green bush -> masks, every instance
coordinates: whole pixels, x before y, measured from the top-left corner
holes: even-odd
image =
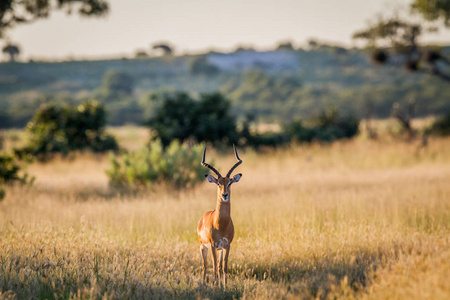
[[[111,168],[105,172],[108,174],[110,186],[114,187],[135,189],[140,188],[146,188],[159,183],[167,183],[171,185],[175,188],[180,188],[192,186],[204,179],[205,168],[201,166],[201,161],[203,145],[197,145],[190,147],[185,144],[181,144],[177,141],[173,141],[164,149],[160,141],[153,141],[148,146],[143,148],[138,151],[125,153],[119,156],[111,154],[110,157]]]
[[[71,151],[87,149],[96,152],[101,152],[118,149],[118,145],[114,137],[107,135],[104,131],[106,121],[106,117],[104,109],[102,105],[96,101],[92,100],[83,103],[75,107],[68,106],[60,107],[53,105],[46,105],[41,107],[27,126],[26,131],[29,137],[29,141],[28,145],[21,149],[16,150],[16,154],[20,156],[27,155],[31,155],[36,157],[41,160],[45,160],[55,153],[67,154]]]
[[[16,183],[23,184],[32,184],[34,180],[34,177],[29,177],[27,173],[20,175],[21,167],[12,155],[4,154],[0,153],[0,200],[4,199],[5,193],[5,185]]]
[[[446,136],[450,135],[450,113],[447,113],[446,115],[440,118],[436,119],[436,120],[427,131],[429,133],[441,136]]]
[[[155,138],[159,139],[165,147],[175,140],[182,142],[190,139],[197,142],[226,143],[226,144],[237,143],[238,137],[236,129],[236,121],[230,112],[230,103],[221,93],[203,94],[198,100],[191,98],[187,93],[177,93],[170,95],[165,95],[160,106],[157,110],[154,117],[147,123],[156,133]]]
[[[220,71],[215,65],[211,64],[205,56],[200,56],[198,57],[193,59],[190,63],[189,68],[190,74],[195,75],[200,75],[213,76],[217,75]]]
[[[290,137],[296,141],[305,142],[319,141],[328,142],[340,139],[354,137],[359,131],[359,120],[353,116],[343,117],[339,116],[338,110],[331,109],[330,110],[322,111],[317,118],[313,119],[310,126],[306,126],[300,121],[294,121],[286,126],[285,130]]]
[[[129,95],[133,93],[135,83],[133,79],[130,75],[126,73],[113,70],[108,70],[105,74],[103,78],[103,85],[104,89],[110,93],[121,93],[127,95]]]

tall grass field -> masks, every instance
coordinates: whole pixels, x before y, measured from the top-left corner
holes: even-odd
[[[37,177],[32,187],[10,187],[0,206],[0,299],[347,299],[450,299],[450,139],[430,139],[427,148],[419,148],[415,142],[373,141],[359,139],[327,145],[296,145],[280,150],[261,152],[239,149],[242,165],[235,171],[243,174],[242,180],[232,186],[231,214],[235,228],[235,238],[231,244],[228,286],[223,288],[213,284],[212,263],[209,261],[209,283],[202,285],[202,264],[196,230],[198,220],[205,212],[214,208],[216,201],[216,186],[205,181],[192,189],[175,191],[163,186],[135,193],[124,193],[109,189],[105,170],[109,168],[108,155],[79,154],[69,159],[57,159],[45,164],[34,163],[28,167],[28,173]],[[223,174],[236,162],[230,147],[226,152],[208,150],[207,158]],[[133,149],[146,142],[146,135],[135,131],[130,136],[122,130],[118,139]]]

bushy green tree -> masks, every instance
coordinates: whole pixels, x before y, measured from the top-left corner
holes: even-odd
[[[128,74],[124,72],[121,72],[113,70],[108,70],[105,74],[103,78],[103,86],[107,93],[112,94],[118,94],[116,93],[127,95],[131,95],[134,89],[134,81],[132,77]]]
[[[108,114],[108,123],[117,126],[129,123],[142,124],[143,110],[134,96],[133,93],[135,86],[135,81],[133,77],[126,72],[110,70],[104,73],[102,85],[93,95],[93,97],[105,105],[105,108]]]
[[[10,59],[9,58],[10,62],[14,62],[15,61],[15,57],[20,54],[20,49],[17,45],[9,44],[2,48],[2,52],[8,55],[9,55]]]
[[[4,199],[5,193],[5,186],[15,183],[24,184],[32,184],[34,180],[34,177],[29,177],[27,173],[20,174],[22,168],[15,158],[14,156],[4,153],[0,153],[0,200]]]
[[[136,189],[137,188],[147,188],[157,184],[166,183],[176,188],[180,188],[192,186],[200,182],[204,179],[205,169],[200,163],[202,152],[204,145],[201,144],[190,147],[186,144],[181,144],[177,141],[173,141],[164,149],[160,141],[157,140],[150,143],[138,151],[124,153],[119,156],[111,154],[110,158],[111,168],[105,171],[109,178],[109,182],[112,187]]]
[[[358,31],[353,34],[354,39],[366,40],[368,48],[372,49],[371,60],[378,64],[385,64],[391,61],[398,61],[403,60],[404,67],[409,71],[428,70],[430,74],[450,83],[449,60],[443,53],[429,47],[425,47],[419,43],[420,37],[425,33],[431,31],[437,31],[436,27],[426,28],[422,22],[411,21],[406,17],[401,17],[396,13],[382,17],[377,17],[376,21],[365,29]],[[442,1],[428,1],[416,0],[412,5],[426,17],[430,19],[438,19],[443,16],[447,25],[450,12],[442,13],[450,7],[450,2],[446,0]],[[397,58],[390,61],[389,56],[394,56]]]
[[[279,43],[277,47],[276,48],[277,51],[293,51],[295,50],[293,45],[292,42],[288,41],[284,41],[284,42]]]
[[[432,1],[428,0],[414,0],[411,5],[413,9],[421,14],[426,20],[433,21],[443,19],[445,26],[450,27],[450,0],[437,0]]]
[[[444,136],[449,136],[450,134],[450,113],[445,114],[447,115],[437,118],[435,121],[427,131],[427,133],[430,133],[435,135]]]
[[[182,142],[189,139],[199,142],[224,143],[230,143],[237,142],[238,137],[236,129],[236,120],[230,113],[230,102],[221,93],[204,94],[197,100],[185,93],[178,93],[170,95],[166,95],[164,99],[161,99],[162,103],[156,112],[154,117],[146,123],[156,132],[155,138],[160,139],[164,147],[168,146],[172,140],[178,140]]]
[[[302,142],[322,141],[327,142],[345,138],[351,138],[357,135],[359,131],[359,120],[353,116],[342,117],[337,110],[333,108],[321,112],[318,117],[311,120],[307,126],[302,121],[294,121],[286,126],[285,130],[292,139]]]
[[[265,73],[260,70],[245,71],[242,75],[242,80],[228,91],[230,97],[235,103],[239,103],[239,111],[235,111],[238,115],[247,112],[255,113],[261,117],[266,117],[276,115],[288,114],[285,106],[288,100],[295,93],[300,91],[302,86],[301,82],[297,77],[289,76],[279,76],[278,78]],[[295,101],[299,102],[296,97]]]
[[[212,76],[216,75],[221,71],[217,67],[209,62],[205,56],[200,56],[195,58],[191,61],[189,66],[189,70],[192,75],[203,75]]]
[[[157,43],[153,45],[152,44],[152,49],[157,51],[161,51],[165,56],[172,55],[172,54],[174,51],[174,47],[166,43]]]
[[[27,126],[26,131],[29,137],[29,144],[23,149],[15,150],[18,155],[30,155],[35,156],[39,159],[47,159],[51,154],[58,153],[66,154],[71,151],[86,149],[96,152],[103,152],[109,150],[116,150],[118,147],[116,140],[112,136],[108,135],[103,131],[106,123],[106,117],[104,108],[100,103],[94,100],[89,100],[75,107],[68,106],[60,107],[53,105],[45,105],[41,107]]]

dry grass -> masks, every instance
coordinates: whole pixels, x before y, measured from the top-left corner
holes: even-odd
[[[107,158],[84,154],[73,160],[57,160],[47,165],[33,164],[28,171],[38,178],[33,188],[11,188],[0,206],[0,283],[1,298],[143,298],[241,298],[272,299],[287,298],[449,299],[450,295],[449,273],[450,267],[450,139],[431,140],[428,149],[418,149],[415,144],[364,141],[360,140],[326,146],[294,147],[264,154],[248,151],[240,155],[244,162],[238,169],[244,174],[242,180],[233,186],[232,215],[237,232],[230,253],[231,274],[228,287],[224,290],[212,285],[201,287],[201,260],[195,231],[197,222],[203,213],[215,205],[215,187],[205,182],[194,189],[168,193],[164,188],[137,194],[116,194],[108,190],[105,170],[108,165]],[[230,154],[222,158],[212,150],[208,155],[215,160],[218,170],[225,170],[235,160]]]

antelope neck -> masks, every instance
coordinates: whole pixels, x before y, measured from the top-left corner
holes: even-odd
[[[230,200],[227,202],[223,202],[219,197],[217,200],[216,209],[216,213],[214,217],[214,223],[218,225],[220,227],[224,226],[225,228],[228,224],[230,219]]]

